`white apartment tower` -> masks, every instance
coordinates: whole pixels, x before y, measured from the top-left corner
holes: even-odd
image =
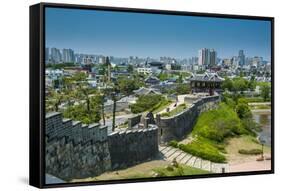
[[[209,49],[205,48],[199,50],[198,60],[198,64],[201,65],[207,66],[209,65],[210,57],[210,53]]]

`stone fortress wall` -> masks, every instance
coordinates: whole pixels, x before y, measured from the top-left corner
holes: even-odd
[[[153,158],[158,154],[158,127],[155,125],[149,125],[148,128],[143,128],[111,133],[108,140],[109,150],[111,158],[112,169],[120,169],[128,167]]]
[[[186,110],[172,117],[166,118],[162,118],[157,114],[155,121],[151,112],[142,116],[138,115],[128,119],[128,129],[114,132],[108,135],[106,126],[102,126],[98,124],[85,125],[80,122],[62,118],[62,113],[51,113],[46,115],[45,134],[45,155],[46,173],[53,175],[64,180],[92,177],[107,171],[125,168],[153,158],[158,154],[158,147],[159,143],[165,143],[171,140],[179,140],[183,138],[192,130],[200,113],[207,110],[216,108],[220,100],[219,96],[208,96],[200,99],[196,101]]]
[[[193,128],[200,113],[211,109],[215,109],[218,105],[220,98],[217,94],[216,96],[210,96],[201,98],[193,102],[193,104],[188,108],[182,112],[174,116],[170,117],[162,117],[159,115],[156,116],[156,125],[158,126],[159,138],[160,143],[163,143],[168,142],[172,140],[180,140],[184,138],[187,134],[191,132]]]
[[[156,120],[151,112],[140,115],[136,115],[128,118],[128,128],[131,129],[142,127],[146,128],[148,126],[152,124],[158,126],[158,139],[159,143],[166,143],[172,140],[180,140],[184,138],[187,134],[191,132],[193,128],[200,113],[211,109],[215,109],[220,101],[220,95],[216,95],[214,96],[210,96],[198,98],[190,99],[188,98],[184,100],[187,102],[193,101],[192,102],[191,106],[182,112],[178,114],[171,117],[161,117],[160,115],[156,115]]]
[[[103,172],[111,169],[111,163],[108,144],[107,130],[107,126],[100,126],[99,124],[85,125],[77,121],[67,120],[63,118],[61,113],[52,113],[46,115],[45,128],[45,145],[46,143],[45,158],[46,172],[62,179],[67,180],[74,178],[81,178],[98,175]]]
[[[156,125],[151,125],[146,129],[141,129],[126,131],[114,132],[109,135],[107,133],[107,127],[97,124],[85,125],[80,122],[62,118],[62,113],[51,113],[46,115],[45,128],[45,157],[46,173],[53,175],[64,180],[68,180],[82,178],[93,177],[110,170],[124,168],[129,166],[149,159],[155,156],[158,152],[158,129]]]

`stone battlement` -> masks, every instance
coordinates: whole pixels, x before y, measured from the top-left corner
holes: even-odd
[[[207,110],[216,108],[220,100],[220,96],[207,96],[209,97],[204,97],[198,100],[194,101],[190,107],[183,111],[173,116],[169,117],[162,117],[159,115],[156,116],[156,124],[159,128],[159,141],[162,143],[168,142],[175,139],[175,140],[179,140],[186,136],[189,132],[191,132],[195,124],[197,119],[201,112],[207,111]]]
[[[78,121],[74,121],[70,119],[63,119],[62,113],[47,113],[45,120],[45,138],[46,148],[45,150],[46,172],[64,180],[78,179],[96,176],[104,172],[112,170],[125,168],[151,159],[158,154],[158,142],[164,143],[174,139],[180,140],[192,131],[197,119],[201,112],[216,108],[220,100],[219,96],[210,96],[194,101],[192,105],[184,111],[172,117],[166,118],[162,118],[158,114],[155,121],[153,115],[149,113],[132,117],[129,121],[129,129],[114,132],[108,135],[107,127],[96,123],[96,124],[85,125]],[[137,124],[139,128],[132,128]]]
[[[104,172],[116,169],[124,168],[150,159],[158,154],[158,127],[155,125],[148,125],[148,128],[127,130],[111,133],[109,136],[107,132],[107,127],[96,123],[96,124],[85,125],[78,121],[73,121],[69,119],[63,119],[62,114],[60,113],[47,113],[45,120],[45,137],[46,147],[45,152],[46,168],[46,172],[64,180],[78,179],[96,176]]]
[[[158,153],[158,127],[155,125],[149,125],[149,127],[140,129],[129,130],[118,132],[114,132],[109,135],[108,140],[112,166],[113,169],[124,168],[127,166],[130,166],[152,158]]]
[[[57,112],[53,112],[55,113],[49,113],[46,115],[45,124],[45,134],[47,139],[50,140],[56,139],[60,139],[64,137],[67,141],[73,141],[75,145],[76,144],[81,143],[81,144],[85,144],[90,141],[98,142],[99,141],[105,141],[107,138],[107,126],[103,126],[97,123],[88,125],[82,124],[81,122],[77,121],[73,121],[70,119],[63,119],[62,114]]]

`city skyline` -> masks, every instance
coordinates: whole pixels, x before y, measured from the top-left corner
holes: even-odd
[[[179,58],[173,57],[166,55],[167,56],[153,57],[140,57],[136,55],[127,56],[121,57],[110,55],[101,54],[93,53],[87,53],[77,52],[74,50],[70,48],[62,48],[50,47],[46,47],[45,50],[45,54],[46,60],[51,59],[54,55],[54,53],[52,53],[52,49],[55,49],[56,55],[55,57],[59,57],[59,60],[64,61],[65,61],[64,57],[63,55],[65,50],[71,51],[73,55],[72,60],[74,61],[76,56],[84,55],[85,56],[92,56],[111,57],[123,59],[128,59],[131,57],[141,59],[146,59],[148,58],[156,60],[161,60],[161,58],[166,58],[180,60],[198,59],[199,65],[208,65],[207,62],[212,62],[212,65],[217,62],[217,59],[223,60],[226,59],[238,59],[239,61],[241,54],[240,56],[241,51],[242,51],[244,56],[243,60],[244,61],[238,65],[244,65],[246,59],[258,58],[262,58],[264,62],[265,61],[270,62],[270,60],[267,60],[262,57],[257,55],[252,57],[244,54],[244,50],[240,50],[238,51],[236,55],[229,57],[218,57],[217,55],[217,51],[214,49],[206,48],[202,48],[198,50],[198,54],[190,57],[183,58]],[[207,59],[210,61],[205,61],[206,63],[204,64],[200,63],[200,55],[202,50],[208,50],[210,55],[208,56],[211,56]],[[60,56],[57,55],[57,51],[59,51]],[[67,62],[73,62],[68,60]]]
[[[226,58],[238,55],[238,51],[242,49],[247,57],[261,56],[266,60],[271,61],[271,33],[269,21],[214,18],[189,16],[187,17],[171,15],[162,15],[135,13],[126,13],[103,11],[97,11],[64,9],[46,8],[46,47],[55,47],[60,49],[67,48],[73,49],[75,53],[94,54],[109,55],[117,57],[126,57],[133,56],[159,58],[165,56],[183,59],[198,56],[198,50],[204,48],[216,49],[219,58]]]

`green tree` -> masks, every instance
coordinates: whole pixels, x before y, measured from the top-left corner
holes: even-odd
[[[251,111],[247,103],[241,103],[240,101],[236,107],[236,111],[239,118],[241,119],[250,118],[252,116]]]
[[[256,83],[255,76],[251,76],[251,78],[249,82],[248,83],[248,88],[253,91],[256,87]]]
[[[225,90],[227,90],[232,91],[233,89],[233,84],[232,80],[228,79],[230,78],[225,78],[225,79],[222,84],[222,88]]]
[[[263,85],[262,83],[260,87],[261,89],[261,96],[265,102],[266,101],[269,100],[270,92],[270,85],[267,83],[263,83]]]
[[[169,79],[169,74],[162,72],[158,75],[158,77],[160,81],[164,81],[168,79]]]
[[[175,92],[177,95],[188,94],[191,90],[189,85],[187,84],[178,84],[175,90],[177,90]]]
[[[140,113],[146,111],[147,111],[153,108],[153,107],[164,99],[165,98],[160,95],[156,95],[155,94],[151,95],[146,95],[140,96],[136,102],[136,103],[131,105],[131,111],[134,113]]]
[[[90,123],[97,122],[100,120],[101,116],[101,110],[102,96],[94,91],[93,90],[89,85],[87,81],[87,74],[83,73],[84,72],[81,72],[77,73],[69,79],[64,82],[71,84],[72,88],[64,92],[68,93],[69,98],[67,99],[74,99],[77,104],[75,106],[70,104],[70,108],[69,106],[64,113],[64,117],[68,117],[73,119],[82,121],[84,123]],[[69,90],[74,90],[71,95]]]
[[[184,75],[180,74],[177,80],[177,82],[181,84],[183,81],[183,76]]]
[[[46,107],[47,111],[53,111],[57,112],[59,111],[59,107],[62,103],[65,97],[62,93],[54,90],[51,90],[49,95],[46,101]]]
[[[239,78],[235,78],[233,81],[233,89],[235,92],[242,91],[243,91],[247,90],[247,80],[243,79],[245,78],[240,77]]]
[[[112,95],[113,104],[113,108],[112,115],[113,113],[112,122],[112,132],[114,132],[115,128],[115,123],[116,109],[116,100],[117,102],[115,91]]]
[[[63,113],[64,117],[69,118],[80,121],[83,123],[87,124],[99,122],[101,118],[101,96],[97,95],[95,96],[90,97],[90,103],[89,107],[91,108],[87,108],[87,103],[81,103],[77,105],[73,105],[69,107],[66,108]],[[90,113],[89,111],[90,109]]]
[[[107,76],[107,83],[110,83],[111,81],[111,64],[109,60],[109,57],[106,57],[105,66],[106,66]]]
[[[124,77],[122,78],[118,78],[118,83],[121,93],[122,93],[127,96],[131,94],[132,94],[133,90],[135,90],[139,88],[141,84],[139,82],[132,78],[128,78]]]
[[[132,73],[134,68],[133,69],[133,65],[129,64],[127,68],[127,71],[130,73]]]

